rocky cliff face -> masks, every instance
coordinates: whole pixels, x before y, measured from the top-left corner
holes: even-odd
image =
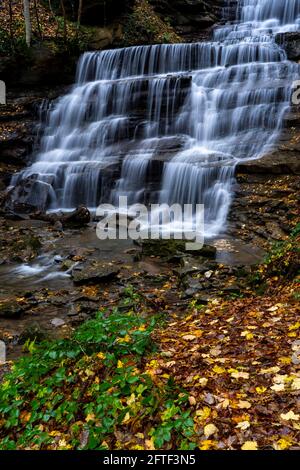
[[[224,5],[224,0],[217,0],[213,2],[208,2],[204,0],[149,0],[155,9],[155,11],[163,17],[168,19],[179,35],[188,40],[193,40],[207,36],[210,32],[212,26],[219,22],[222,17],[222,8]]]
[[[276,42],[285,48],[289,60],[297,61],[300,60],[300,33],[298,32],[291,32],[289,33],[284,33],[278,34],[276,38]]]

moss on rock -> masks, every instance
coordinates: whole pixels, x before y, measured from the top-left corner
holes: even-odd
[[[133,7],[132,13],[128,17],[124,29],[124,43],[127,45],[132,45],[144,43],[177,43],[181,41],[181,39],[171,25],[158,16],[153,7],[148,2],[148,0],[136,0]]]

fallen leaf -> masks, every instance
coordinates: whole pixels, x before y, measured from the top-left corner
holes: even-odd
[[[182,337],[183,340],[188,341],[192,341],[196,339],[198,337],[194,335],[186,335]]]
[[[204,433],[205,437],[209,438],[211,436],[217,433],[218,432],[218,428],[213,424],[209,424],[204,427]]]
[[[252,404],[250,402],[241,400],[238,403],[238,408],[243,409],[247,409],[251,408]]]
[[[258,450],[258,446],[256,441],[246,441],[241,448],[243,450]]]
[[[249,373],[245,372],[232,372],[231,375],[231,377],[238,379],[240,378],[245,379],[249,379]]]
[[[284,391],[285,389],[285,385],[282,383],[278,384],[276,384],[271,387],[272,390],[277,392]]]
[[[300,378],[295,378],[292,383],[291,388],[293,390],[300,390]]]
[[[243,421],[239,423],[237,423],[239,424],[235,427],[244,431],[248,429],[250,426],[250,425],[249,421]]]
[[[191,406],[197,405],[195,404],[197,403],[196,400],[194,396],[189,396],[189,402]]]
[[[298,421],[300,417],[300,415],[296,414],[291,410],[288,413],[284,414],[284,413],[280,415],[281,419],[285,420],[286,421],[290,421],[290,420],[294,421]]]

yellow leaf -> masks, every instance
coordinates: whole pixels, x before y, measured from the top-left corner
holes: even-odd
[[[300,390],[300,378],[297,378],[293,379],[293,381],[291,387],[292,390]]]
[[[267,388],[263,386],[261,387],[256,387],[256,391],[258,394],[262,394],[266,392],[267,390]]]
[[[210,408],[205,406],[203,409],[199,410],[196,411],[196,416],[198,416],[201,421],[205,421],[210,415],[211,414],[211,410]]]
[[[199,383],[201,387],[205,387],[207,385],[208,381],[208,379],[206,378],[200,378],[199,381]]]
[[[218,374],[222,374],[226,372],[226,369],[223,368],[219,366],[215,365],[212,370],[214,370],[212,371]]]
[[[131,341],[131,337],[127,334],[125,337],[121,338],[122,337],[117,338],[117,342],[120,344],[125,343],[130,343]]]
[[[274,377],[273,378],[273,382],[278,383],[283,383],[287,381],[288,380],[288,376],[286,374],[282,375],[279,374]]]
[[[195,335],[186,335],[182,337],[183,340],[188,341],[192,341],[196,339],[198,337]]]
[[[251,451],[254,450],[258,450],[258,446],[256,441],[246,441],[241,448],[243,450]]]
[[[161,375],[162,378],[169,379],[170,377],[170,375],[166,373],[165,373]]]
[[[130,406],[136,401],[136,397],[134,393],[127,399],[127,405]]]
[[[245,372],[232,372],[231,375],[231,377],[238,379],[240,378],[245,379],[249,379],[249,373]]]
[[[93,413],[89,413],[86,417],[85,420],[87,422],[96,420],[95,419],[95,415]]]
[[[291,409],[288,413],[284,414],[284,413],[280,415],[281,419],[285,420],[286,421],[290,421],[290,420],[294,421],[298,421],[300,417],[297,413],[296,415]]]
[[[266,309],[270,312],[274,312],[278,310],[278,307],[276,306],[274,306],[272,307],[268,309]]]
[[[67,444],[66,440],[63,438],[59,440],[58,444],[59,448],[67,450],[67,449],[71,449],[72,447],[71,445]]]
[[[289,332],[290,331],[296,330],[300,328],[300,322],[296,322],[295,324],[290,326],[289,328]]]
[[[266,369],[262,369],[260,370],[260,374],[270,374],[274,373],[275,374],[279,372],[280,370],[281,369],[277,366],[273,367],[271,367]]]
[[[97,354],[97,357],[102,360],[106,358],[106,355],[103,353],[101,352]]]
[[[118,368],[123,368],[124,366],[123,362],[120,360],[118,360],[117,367]]]
[[[285,450],[289,448],[293,445],[293,441],[288,437],[284,437],[277,441],[276,446],[277,449],[281,450]]]
[[[215,442],[212,440],[203,440],[200,445],[199,448],[201,450],[209,450],[215,447]]]
[[[188,399],[191,406],[197,405],[195,404],[197,403],[196,400],[194,396],[190,396]]]
[[[49,436],[54,437],[60,436],[61,434],[61,432],[57,431],[54,430],[54,431],[49,432]]]
[[[284,383],[279,383],[281,384],[276,384],[271,387],[272,390],[278,392],[283,391],[285,390],[285,386]]]
[[[224,399],[220,404],[219,406],[224,409],[227,409],[230,405],[230,400],[228,399]]]
[[[241,334],[241,336],[247,338],[245,339],[249,340],[253,339],[254,335],[248,331],[246,330],[247,331],[243,331]]]
[[[205,437],[209,438],[211,436],[217,433],[218,432],[218,428],[213,424],[209,424],[204,427],[204,433]]]
[[[130,414],[131,413],[127,412],[122,422],[122,424],[125,424],[129,422],[131,417],[130,418]]]
[[[92,370],[86,369],[85,372],[86,376],[90,377],[95,375],[95,374]]]
[[[243,409],[247,409],[251,408],[252,404],[248,401],[245,401],[241,400],[238,403],[238,408]]]
[[[288,365],[292,362],[292,358],[290,357],[280,357],[279,360],[282,364],[287,365]]]
[[[152,437],[149,441],[149,439],[145,441],[145,445],[147,450],[155,450],[155,447],[154,442]]]
[[[235,427],[239,429],[240,429],[244,431],[248,429],[250,426],[250,422],[248,421],[241,421],[243,422],[239,422],[237,426]]]

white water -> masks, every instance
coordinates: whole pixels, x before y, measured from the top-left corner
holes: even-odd
[[[235,164],[243,159],[254,159],[269,151],[279,137],[284,116],[289,106],[292,80],[299,78],[299,65],[287,61],[285,52],[275,43],[274,33],[300,30],[300,0],[240,0],[238,4],[235,22],[216,29],[213,42],[189,44],[146,46],[84,54],[79,61],[76,84],[69,94],[60,99],[49,115],[40,150],[33,165],[13,180],[13,185],[22,178],[35,174],[48,192],[48,208],[71,209],[82,203],[94,209],[102,202],[115,202],[120,195],[127,195],[130,203],[149,201],[149,192],[153,191],[152,199],[168,203],[192,204],[205,203],[206,235],[214,235],[224,229],[231,201]],[[165,162],[158,194],[152,190],[151,170],[154,161]]]

